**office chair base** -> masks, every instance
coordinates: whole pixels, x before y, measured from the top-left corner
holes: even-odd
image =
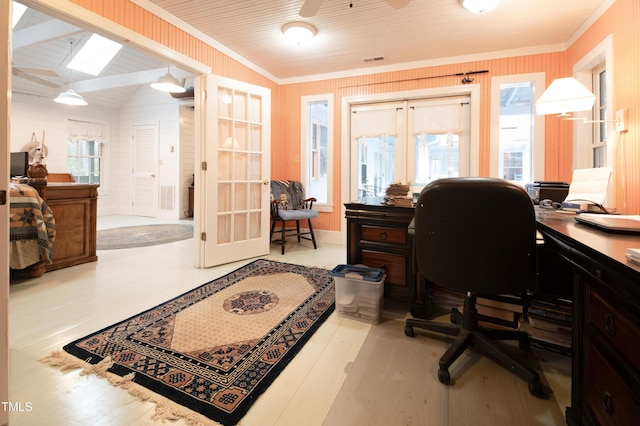
[[[467,348],[473,347],[487,356],[502,366],[528,382],[529,391],[534,397],[545,398],[543,386],[540,381],[538,373],[526,366],[518,362],[495,346],[491,340],[518,340],[520,349],[529,349],[529,339],[527,334],[516,330],[504,330],[480,327],[474,330],[468,330],[455,324],[462,318],[458,310],[452,310],[451,317],[454,324],[449,324],[410,318],[406,320],[404,332],[407,337],[415,337],[414,327],[448,335],[456,337],[452,344],[442,356],[439,361],[438,380],[448,386],[451,382],[449,368]]]

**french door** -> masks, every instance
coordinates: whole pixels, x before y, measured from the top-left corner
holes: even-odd
[[[448,97],[397,101],[355,105],[351,106],[351,174],[350,195],[351,199],[367,196],[383,197],[389,184],[397,182],[407,183],[418,189],[433,180],[444,177],[466,176],[470,175],[470,96],[453,96]]]
[[[202,266],[207,267],[269,254],[270,148],[270,89],[208,74],[206,78],[206,99],[203,103],[205,143],[202,149],[205,162],[196,186],[202,199],[199,217]]]

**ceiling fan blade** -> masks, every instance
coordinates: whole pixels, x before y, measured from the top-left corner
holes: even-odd
[[[58,88],[61,86],[57,84],[25,73],[18,70],[19,71],[14,70],[14,75],[17,77],[25,79],[51,88]]]
[[[324,0],[305,0],[299,12],[299,16],[304,17],[310,17],[315,16],[319,9],[323,1]]]
[[[24,73],[41,75],[46,76],[55,77],[59,77],[59,75],[55,72],[51,70],[42,69],[36,68],[15,67],[13,68],[17,68]]]
[[[387,4],[388,4],[395,9],[400,9],[405,7],[409,4],[410,0],[385,0]]]

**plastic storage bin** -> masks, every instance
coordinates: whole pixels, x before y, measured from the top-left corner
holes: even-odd
[[[382,317],[385,273],[382,269],[350,265],[338,265],[331,272],[335,281],[336,311],[339,315],[356,319],[373,324],[379,323]]]

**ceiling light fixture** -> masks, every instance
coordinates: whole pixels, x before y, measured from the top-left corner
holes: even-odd
[[[592,109],[596,98],[594,94],[573,77],[555,79],[536,101],[536,115],[558,114],[560,117],[567,118],[571,112],[587,111]]]
[[[305,22],[298,21],[296,22],[291,22],[286,24],[282,27],[282,31],[285,37],[293,42],[298,46],[302,45],[301,44],[310,40],[317,34],[317,30],[314,26],[310,24]]]
[[[159,78],[156,82],[151,84],[151,87],[157,90],[170,93],[182,93],[186,92],[186,88],[181,84],[179,80],[172,76],[168,64],[168,69],[167,74]]]
[[[484,14],[492,10],[499,4],[500,0],[460,0],[461,4],[465,8],[469,11],[475,14]]]
[[[70,68],[70,78],[69,89],[61,93],[54,99],[54,103],[55,102],[67,105],[80,106],[84,106],[88,105],[81,95],[75,92],[72,87],[73,80],[72,77],[73,72]],[[73,59],[73,40],[70,40],[70,60]]]

